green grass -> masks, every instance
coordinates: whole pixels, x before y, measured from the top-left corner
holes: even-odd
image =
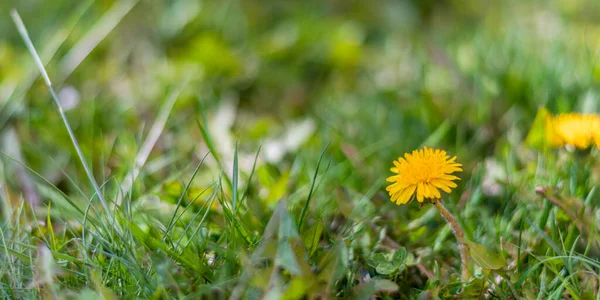
[[[594,1],[425,2],[421,1],[379,1],[369,6],[359,1],[255,1],[90,1],[84,2],[61,0],[51,4],[1,3],[0,27],[0,299],[201,299],[303,299],[308,298],[457,299],[600,299],[600,197],[600,152],[542,148],[535,115],[541,105],[553,112],[600,112],[598,64],[599,5]],[[470,252],[472,278],[462,281],[458,244],[450,228],[432,205],[394,205],[385,190],[393,159],[422,146],[444,148],[464,165],[458,187],[443,200],[465,232]],[[12,7],[18,11],[36,49],[26,47],[28,39],[9,17]]]

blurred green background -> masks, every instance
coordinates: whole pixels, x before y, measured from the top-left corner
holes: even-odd
[[[308,117],[316,122],[324,140],[342,140],[360,149],[372,145],[385,161],[417,146],[443,124],[446,131],[441,136],[445,145],[458,146],[458,151],[468,144],[468,157],[490,155],[509,130],[521,135],[531,122],[539,105],[544,105],[552,111],[597,110],[599,78],[596,63],[599,41],[600,4],[593,1],[379,1],[367,3],[363,1],[181,1],[52,1],[21,1],[15,4],[5,3],[1,6],[6,16],[10,7],[16,7],[27,25],[33,40],[47,62],[50,75],[58,89],[76,98],[69,116],[78,122],[83,146],[93,147],[92,140],[128,136],[123,131],[139,132],[165,100],[167,93],[188,76],[192,79],[173,112],[168,126],[178,131],[173,142],[178,151],[186,151],[197,139],[192,129],[204,106],[208,116],[225,99],[232,101],[238,113],[231,131],[255,141],[269,136],[288,121]],[[0,69],[2,81],[2,127],[12,123],[28,137],[22,142],[33,144],[24,148],[35,153],[41,149],[51,157],[70,151],[69,143],[60,143],[61,131],[52,131],[58,120],[40,80],[28,87],[35,73],[32,62],[10,18],[0,19]],[[45,168],[44,162],[34,162],[35,169]]]

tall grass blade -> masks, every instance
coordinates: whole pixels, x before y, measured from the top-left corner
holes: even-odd
[[[232,209],[234,217],[235,217],[237,210],[236,211],[236,206],[238,198],[238,147],[238,143],[236,139],[236,141],[234,151],[234,157],[232,175]]]
[[[70,34],[76,27],[76,25],[94,2],[91,0],[81,1],[76,10],[67,19],[63,24],[48,40],[44,47],[40,52],[41,61],[45,64],[54,56],[67,39]],[[3,128],[6,123],[13,114],[18,108],[18,103],[21,102],[34,83],[38,76],[35,69],[38,67],[30,68],[28,65],[25,77],[11,92],[8,93],[8,100],[0,108],[0,128]],[[0,90],[3,88],[1,85]]]
[[[308,196],[305,205],[302,210],[300,218],[298,225],[298,231],[301,231],[302,225],[304,219],[314,192],[317,177],[320,165],[323,157],[330,143],[331,142],[328,142],[322,151],[319,158],[315,172],[313,178]]]
[[[252,168],[247,181],[248,182],[246,187],[241,197],[240,198],[240,202],[243,202],[251,186],[251,184],[250,184],[255,173],[256,166],[258,158],[259,155],[262,148],[260,145],[255,156]]]
[[[105,211],[114,223],[114,216],[109,208],[91,171],[80,148],[79,144],[75,136],[56,93],[55,92],[49,77],[45,68],[31,40],[24,24],[17,11],[12,9],[11,16],[18,30],[30,53],[35,61],[40,72],[48,88],[57,108],[61,118],[79,158],[87,176],[101,203]],[[114,228],[118,230],[116,226]]]

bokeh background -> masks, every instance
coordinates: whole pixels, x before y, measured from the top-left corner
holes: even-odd
[[[203,112],[209,116],[226,101],[231,102],[237,116],[226,131],[245,138],[240,147],[256,148],[259,141],[275,136],[286,128],[308,119],[314,124],[321,142],[329,140],[348,143],[359,149],[372,148],[378,162],[384,162],[419,145],[437,129],[442,129],[438,137],[445,145],[455,147],[461,157],[479,159],[498,150],[512,132],[518,142],[531,123],[538,106],[543,105],[555,112],[576,110],[593,111],[598,110],[598,71],[595,63],[599,44],[599,5],[592,1],[504,1],[498,4],[479,1],[295,1],[283,3],[276,1],[55,1],[51,3],[40,1],[3,2],[2,9],[7,16],[9,8],[16,7],[27,25],[33,40],[45,60],[54,83],[69,103],[69,115],[77,125],[84,146],[94,148],[102,139],[127,138],[143,131],[171,90],[187,78],[190,82],[172,112],[167,132],[173,138],[164,151],[185,152],[200,141],[195,122]],[[10,17],[1,18],[2,126],[13,124],[23,134],[24,149],[36,154],[40,149],[56,159],[72,150],[69,143],[63,143],[59,120],[40,81],[31,82],[37,73]],[[48,167],[45,162],[31,161],[36,169]]]

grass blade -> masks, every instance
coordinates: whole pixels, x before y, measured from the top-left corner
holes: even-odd
[[[177,205],[167,226],[165,232],[163,236],[162,241],[163,242],[165,241],[167,237],[169,232],[174,224],[175,219],[177,214],[177,212],[182,203],[183,199],[187,193],[191,184],[193,180],[197,174],[204,161],[210,152],[208,152],[202,159],[196,167],[192,175],[178,199]]]
[[[197,120],[197,124],[201,132],[201,134],[210,152],[220,168],[222,173],[225,173],[223,169],[222,164],[213,142],[210,134],[206,128],[206,125]],[[230,189],[231,189],[233,185],[231,181],[228,176],[224,176],[225,181]],[[205,120],[205,118],[202,119]]]
[[[48,40],[44,47],[40,52],[41,61],[46,64],[56,53],[68,38],[70,34],[76,27],[76,25],[91,6],[93,2],[92,0],[81,1],[81,2],[74,12],[67,18],[65,23],[60,27],[55,32]],[[6,123],[18,108],[17,104],[23,100],[27,92],[33,85],[38,76],[37,73],[36,68],[30,68],[28,65],[25,77],[8,95],[8,99],[0,108],[0,128],[3,128]],[[0,90],[3,88],[0,85]]]
[[[247,181],[248,182],[246,188],[243,193],[241,197],[240,196],[240,201],[243,202],[245,198],[246,197],[251,185],[250,184],[254,175],[258,158],[259,155],[262,148],[260,145],[255,156],[252,168]]]
[[[234,158],[232,174],[232,210],[235,217],[236,212],[237,212],[236,208],[238,187],[238,143],[236,139],[236,141],[234,151]]]
[[[308,196],[305,205],[302,210],[298,226],[298,231],[301,231],[303,221],[305,217],[306,212],[308,208],[313,195],[314,190],[319,169],[322,159],[330,143],[328,143],[321,152],[317,165],[313,178]]]
[[[114,223],[115,218],[108,206],[90,169],[81,150],[78,142],[70,125],[57,95],[55,92],[49,77],[45,68],[31,40],[24,24],[17,11],[12,9],[11,16],[16,26],[31,55],[35,61],[40,72],[45,82],[56,105],[61,118],[67,131],[87,176],[99,199],[104,209]]]

